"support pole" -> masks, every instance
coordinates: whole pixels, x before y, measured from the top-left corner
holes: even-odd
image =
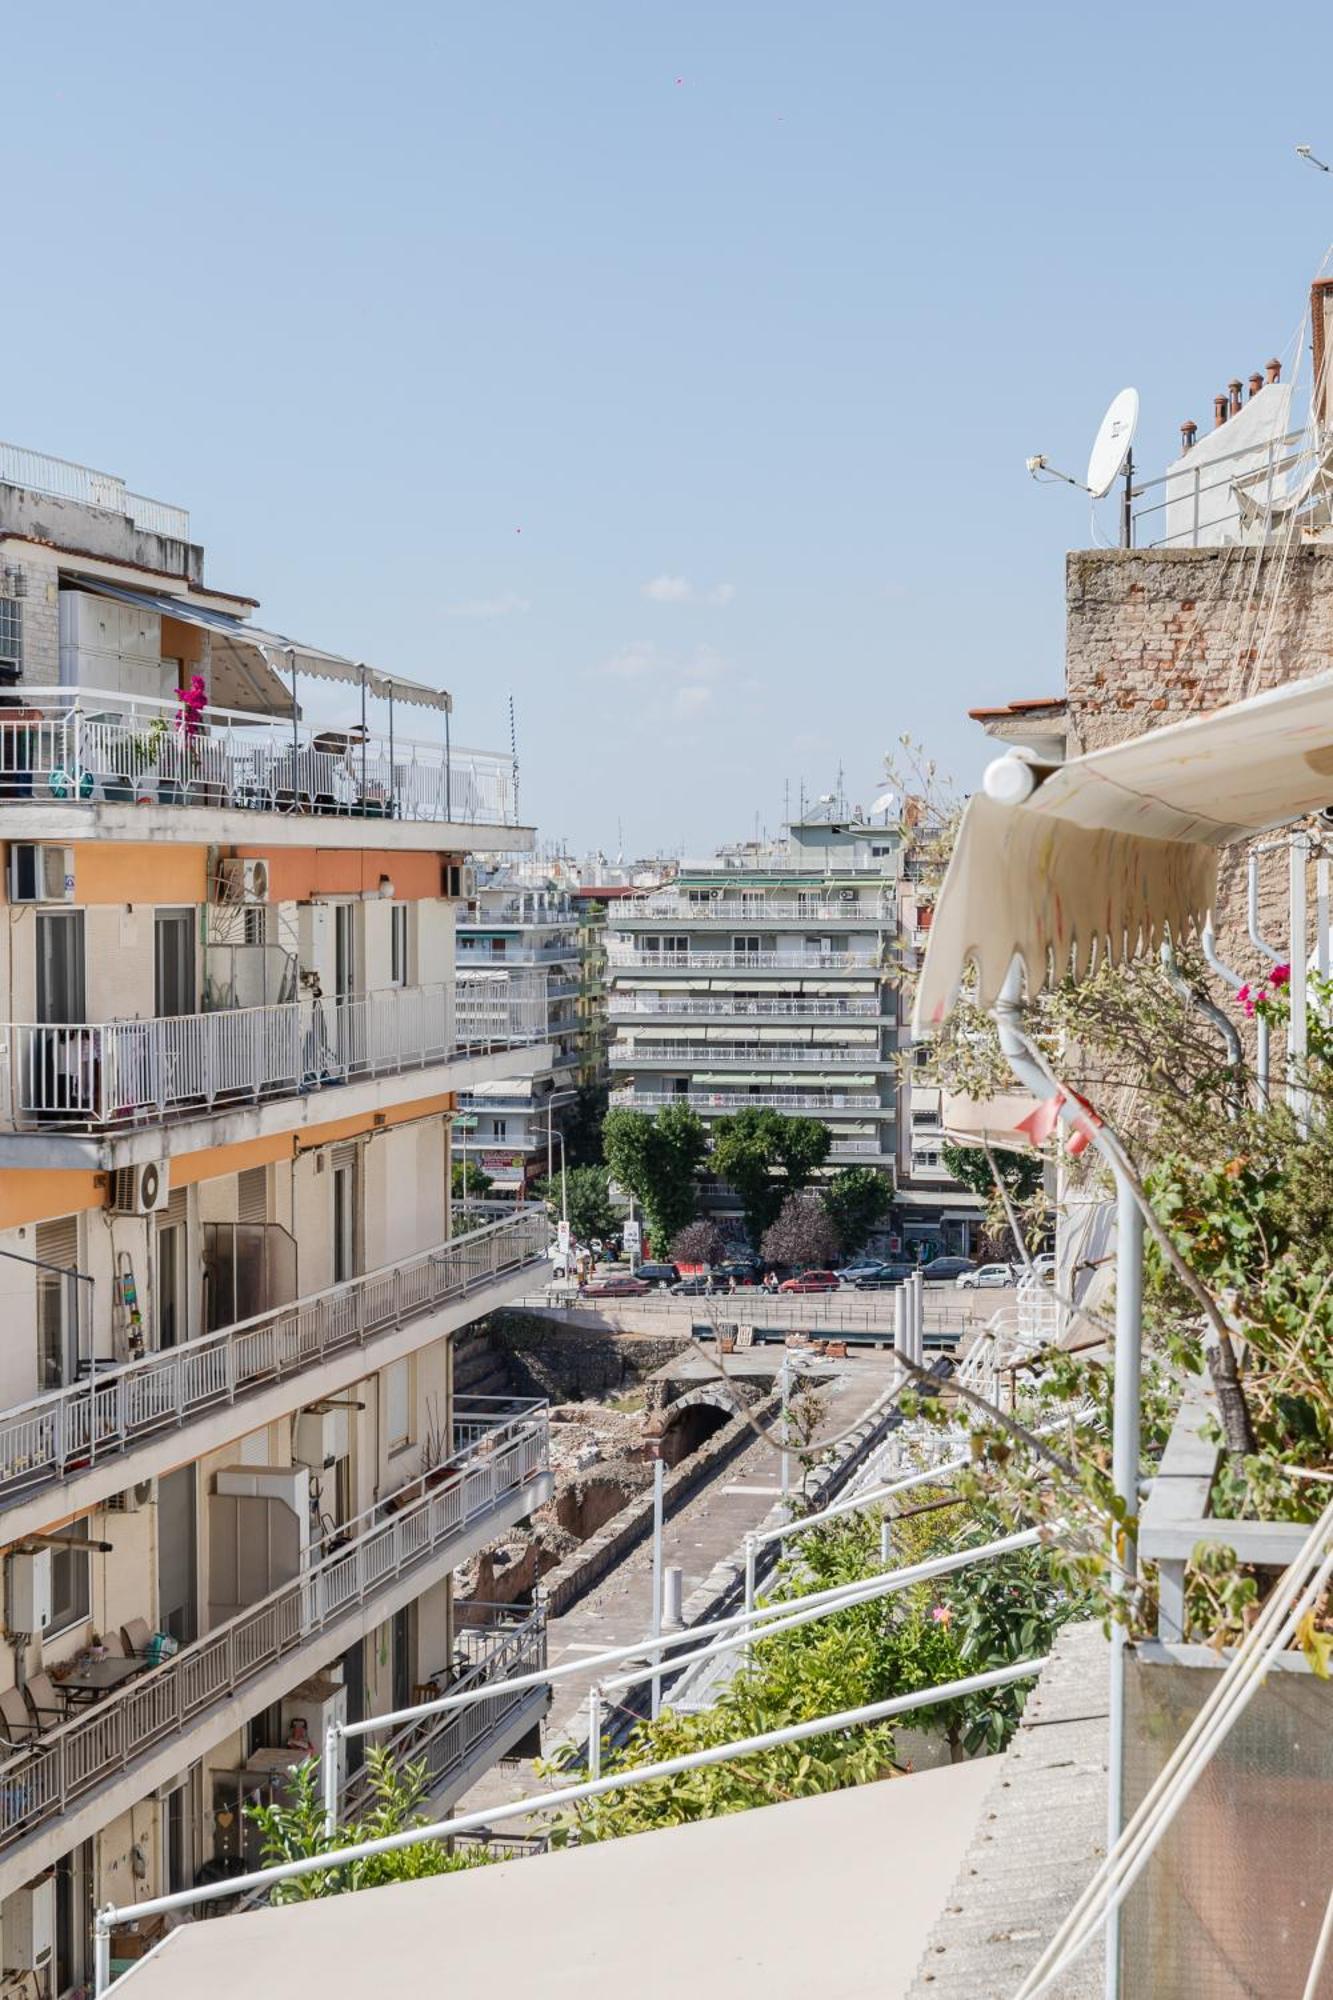
[[[1321,981],[1326,980],[1329,974],[1329,938],[1330,874],[1328,857],[1321,853],[1316,863],[1316,972]]]
[[[788,1431],[788,1408],[790,1389],[790,1350],[784,1347],[781,1375],[781,1408],[780,1431],[781,1452],[780,1479],[781,1495],[784,1503],[788,1501],[790,1484],[789,1456],[786,1448],[789,1442]]]
[[[111,1936],[107,1910],[97,1912],[94,1922],[94,1993],[98,2000],[108,1991],[111,1983]]]
[[[1307,993],[1308,943],[1307,872],[1308,846],[1304,832],[1293,833],[1289,845],[1289,924],[1290,946],[1287,1100],[1302,1138],[1309,1135],[1309,1095],[1307,1075],[1308,1036]]]
[[[1114,1366],[1112,1473],[1115,1494],[1128,1515],[1137,1516],[1141,1410],[1141,1342],[1144,1221],[1132,1189],[1122,1175],[1117,1172],[1116,1319]],[[1127,1626],[1120,1618],[1111,1625],[1108,1767],[1108,1852],[1112,1851],[1123,1827]],[[1112,1531],[1111,1578],[1113,1593],[1124,1601],[1132,1593],[1136,1572],[1136,1544],[1117,1529]],[[1105,2000],[1118,2000],[1120,1989],[1119,1908],[1112,1911],[1106,1927]]]
[[[588,1746],[587,1765],[590,1779],[595,1780],[601,1777],[602,1698],[600,1684],[594,1683],[588,1694]]]
[[[321,1775],[324,1810],[324,1831],[326,1838],[332,1840],[336,1833],[339,1790],[338,1779],[338,1732],[336,1723],[330,1723],[325,1731]]]
[[[910,1359],[908,1344],[908,1300],[910,1279],[906,1279],[898,1286],[893,1295],[894,1320],[893,1344],[895,1353],[904,1360]],[[907,1369],[900,1369],[900,1376],[906,1379]]]
[[[891,1517],[886,1509],[881,1519],[880,1530],[880,1563],[886,1569],[892,1565],[892,1524]]]
[[[654,1640],[660,1639],[662,1625],[663,1531],[665,1467],[659,1445],[653,1468],[652,1613],[650,1631]],[[654,1672],[651,1684],[651,1716],[655,1721],[660,1712],[661,1694],[661,1672]],[[657,1646],[652,1653],[654,1668],[660,1668],[662,1657],[661,1649]]]

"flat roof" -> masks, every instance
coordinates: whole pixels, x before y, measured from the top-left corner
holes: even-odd
[[[404,1884],[183,1926],[117,1988],[132,2000],[234,2000],[261,1976],[264,1992],[359,2000],[368,1992],[434,1992],[445,1963],[449,1988],[477,1993],[518,1977],[516,1949],[547,2000],[677,2000],[689,1985],[736,2000],[842,2000],[903,2000],[955,1878],[1002,1759],[986,1758],[809,1799]]]

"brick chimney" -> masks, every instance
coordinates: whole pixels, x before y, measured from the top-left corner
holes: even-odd
[[[1188,420],[1180,425],[1182,454],[1187,453],[1196,442],[1198,425],[1192,420]]]
[[[1281,372],[1281,361],[1276,358],[1271,358],[1266,365],[1267,384],[1272,385],[1279,381]]]
[[[1229,397],[1229,415],[1235,416],[1241,410],[1243,385],[1239,378],[1234,378],[1228,383]]]
[[[1228,419],[1228,398],[1225,392],[1214,397],[1214,424],[1215,428],[1221,427]]]
[[[1264,377],[1260,372],[1254,372],[1249,378],[1248,383],[1250,398],[1254,397],[1264,385]]]

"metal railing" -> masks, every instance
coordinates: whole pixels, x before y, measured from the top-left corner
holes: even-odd
[[[576,962],[580,954],[578,943],[537,945],[513,944],[501,956],[485,950],[468,948],[469,932],[458,925],[456,963],[459,969],[472,966],[489,971],[501,971],[507,966],[551,965]]]
[[[873,996],[832,996],[822,999],[755,998],[709,999],[663,992],[648,1003],[640,990],[628,989],[612,992],[607,1009],[612,1018],[646,1016],[775,1019],[821,1017],[876,1019],[880,1014],[880,1002]]]
[[[532,1700],[532,1689],[499,1688],[492,1697],[444,1714],[407,1723],[385,1739],[383,1746],[396,1766],[425,1764],[425,1797],[434,1794],[465,1768],[478,1749],[495,1736],[509,1719]],[[468,1610],[483,1609],[492,1614],[493,1623],[455,1629],[455,1647],[465,1664],[441,1693],[457,1694],[546,1668],[546,1613],[541,1607],[526,1611],[470,1604]],[[370,1801],[369,1771],[363,1766],[343,1783],[340,1805],[342,1817],[351,1818]]]
[[[1134,508],[1134,545],[1141,548],[1200,546],[1204,536],[1216,543],[1242,540],[1245,524],[1235,489],[1243,489],[1257,525],[1288,498],[1288,476],[1301,466],[1316,467],[1322,452],[1310,433],[1300,429],[1268,440],[1260,439],[1226,453],[1189,462],[1204,440],[1164,475],[1134,484],[1135,502],[1150,494],[1160,496]]]
[[[732,1090],[675,1092],[645,1091],[627,1087],[610,1092],[610,1105],[641,1109],[654,1109],[677,1103],[685,1103],[697,1110],[723,1110],[762,1107],[830,1112],[883,1110],[890,1115],[892,1106],[882,1106],[878,1097],[872,1093],[846,1091],[823,1093],[779,1090],[737,1091]]]
[[[289,1655],[298,1655],[398,1579],[446,1557],[467,1529],[548,1468],[546,1406],[535,1403],[505,1418],[430,1474],[429,1490],[403,1507],[393,1495],[376,1510],[378,1519],[287,1584],[0,1765],[0,1850],[12,1846],[49,1820],[72,1811],[82,1798],[167,1741],[180,1738],[195,1720],[239,1695],[266,1670]]]
[[[757,898],[692,900],[684,896],[668,894],[621,902],[616,911],[617,921],[637,922],[657,919],[699,923],[723,922],[744,924],[849,922],[877,926],[896,919],[896,903],[886,898],[848,899],[775,899]]]
[[[700,970],[738,972],[778,970],[809,974],[831,970],[874,970],[880,967],[880,954],[875,950],[820,951],[764,950],[756,952],[727,950],[647,951],[611,940],[608,945],[608,966],[664,974]]]
[[[184,541],[189,540],[189,516],[187,510],[129,492],[120,476],[103,473],[84,465],[0,441],[0,482],[124,515],[145,531]]]
[[[0,800],[6,803],[131,804],[182,805],[309,815],[487,824],[516,824],[511,760],[498,755],[369,731],[365,739],[284,718],[205,707],[196,733],[187,735],[178,722],[179,703],[93,687],[23,686],[23,710],[0,714]]]
[[[886,1062],[876,1045],[857,1048],[842,1044],[825,1048],[807,1044],[791,1045],[771,1043],[751,1045],[737,1043],[646,1041],[615,1042],[610,1045],[609,1061],[628,1067],[667,1063],[693,1068],[704,1067],[800,1066],[818,1068],[838,1067],[875,1068]]]
[[[371,1346],[379,1336],[545,1258],[552,1230],[544,1208],[512,1209],[508,1216],[402,1261],[116,1368],[100,1368],[89,1378],[0,1412],[0,1509],[110,1457],[124,1458],[139,1444],[306,1371],[338,1352]]]
[[[453,986],[393,987],[335,1002],[312,997],[274,1005],[95,1024],[7,1024],[11,1123],[83,1130],[133,1126],[268,1097],[286,1096],[381,1075],[415,1071],[450,1061],[461,1052],[538,1042],[546,1030],[545,989],[480,975]]]

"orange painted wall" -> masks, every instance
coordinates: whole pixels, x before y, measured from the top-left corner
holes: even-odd
[[[363,890],[376,890],[382,875],[393,882],[395,900],[413,900],[439,897],[441,890],[441,856],[437,853],[406,853],[377,850],[266,849],[246,846],[235,849],[242,858],[266,858],[269,863],[271,901],[305,901],[316,895],[357,895]]]
[[[74,844],[75,899],[80,905],[123,904],[199,904],[206,900],[206,847],[173,843],[153,843],[81,842]]]

